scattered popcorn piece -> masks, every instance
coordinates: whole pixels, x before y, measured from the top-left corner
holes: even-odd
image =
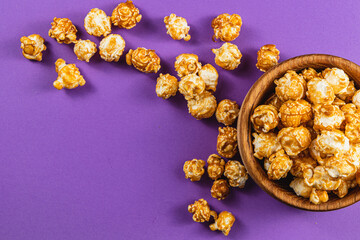
[[[317,78],[315,77],[308,81],[307,84],[308,92],[307,90],[306,95],[310,101],[314,104],[330,104],[334,101],[335,97],[334,91],[332,87],[325,79]]]
[[[352,99],[356,91],[355,84],[354,86],[354,81],[350,81],[348,86],[345,91],[340,92],[342,93],[337,94],[337,98],[338,96],[339,98],[347,103],[349,103]]]
[[[216,180],[220,178],[224,172],[225,168],[225,162],[221,157],[216,154],[213,154],[209,156],[207,160],[208,165],[207,169],[208,175],[212,180]]]
[[[290,187],[293,189],[297,196],[301,196],[305,198],[310,198],[310,195],[312,191],[312,187],[308,186],[305,182],[303,178],[299,178],[297,177],[290,183]]]
[[[54,81],[53,85],[56,89],[60,90],[63,88],[71,89],[75,88],[79,86],[83,86],[86,82],[83,77],[80,73],[79,69],[77,68],[75,64],[66,64],[66,63],[63,59],[59,58],[55,63],[56,72],[58,73],[58,77],[56,81]]]
[[[193,98],[189,100],[187,104],[189,112],[192,116],[198,120],[205,118],[210,118],[215,112],[217,104],[216,99],[210,92],[206,91],[205,90],[202,94],[198,95]]]
[[[302,126],[296,128],[290,127],[281,129],[278,134],[278,137],[279,141],[286,152],[289,156],[295,156],[297,155],[304,150],[308,148],[311,143],[311,135],[308,129]]]
[[[94,8],[87,14],[84,20],[84,26],[88,34],[98,37],[103,36],[105,37],[111,33],[111,24],[110,17],[106,15],[106,14],[103,10],[96,8]]]
[[[353,179],[358,169],[358,160],[356,163],[354,160],[350,155],[346,154],[341,154],[343,155],[338,155],[327,158],[324,165],[326,170],[331,177],[336,178],[341,178],[345,180]]]
[[[52,28],[49,30],[48,35],[52,38],[56,39],[58,43],[63,43],[68,44],[73,43],[76,41],[77,35],[76,37],[77,30],[76,28],[68,18],[56,18],[56,16],[51,24]]]
[[[298,157],[293,158],[293,165],[290,171],[290,173],[294,176],[298,178],[303,178],[308,177],[308,178],[312,176],[314,169],[317,165],[317,161],[310,157],[302,157],[296,156]]]
[[[218,217],[214,223],[210,225],[210,229],[213,231],[217,230],[222,231],[225,236],[229,236],[228,235],[235,221],[235,217],[233,216],[231,212],[223,211],[218,216]]]
[[[301,124],[305,123],[311,120],[312,116],[312,111],[311,104],[306,101],[302,99],[295,101],[291,100],[287,101],[280,107],[279,112],[279,116],[283,125],[286,127],[297,127]]]
[[[134,50],[130,49],[126,56],[126,61],[128,65],[132,65],[137,69],[142,72],[149,73],[157,73],[157,71],[161,68],[159,56],[155,53],[155,50],[152,50],[144,48],[138,48]]]
[[[250,119],[253,125],[254,129],[258,132],[262,132],[266,133],[275,128],[278,126],[279,122],[278,112],[274,106],[270,105],[259,105],[259,106],[255,108],[254,113],[251,115]]]
[[[233,44],[229,43],[224,43],[220,48],[216,49],[212,49],[212,51],[215,55],[215,63],[219,66],[226,70],[233,70],[237,68],[240,63],[240,61],[242,57],[242,55],[237,46]]]
[[[21,37],[20,42],[21,40],[21,45],[22,53],[24,57],[30,60],[42,61],[42,51],[44,51],[47,49],[44,43],[44,39],[38,34],[32,34],[27,37],[25,36]]]
[[[333,87],[335,95],[336,94],[340,94],[346,92],[347,88],[349,84],[349,78],[347,74],[341,69],[335,68],[326,68],[322,73],[323,78]]]
[[[275,133],[271,132],[267,133],[259,133],[261,134],[254,133],[252,134],[254,138],[253,142],[254,148],[254,156],[259,159],[268,158],[274,153],[278,151],[282,148],[280,143]]]
[[[275,93],[274,95],[273,95],[268,99],[265,101],[265,105],[270,105],[274,106],[277,110],[278,112],[280,108],[284,102],[279,99]]]
[[[204,168],[205,164],[205,162],[206,161],[195,159],[187,161],[186,161],[183,167],[183,170],[185,174],[185,178],[188,179],[190,179],[192,181],[199,181],[204,173],[205,172]]]
[[[179,83],[179,92],[184,96],[186,100],[190,100],[191,99],[196,97],[194,96],[198,96],[201,94],[205,91],[205,83],[200,77],[195,74],[190,74],[183,77]]]
[[[313,188],[311,193],[310,196],[310,202],[312,202],[314,204],[318,204],[327,202],[329,199],[327,191],[322,190],[318,190],[314,188]]]
[[[193,214],[193,217],[192,217],[195,222],[207,222],[209,221],[211,216],[212,216],[215,218],[217,218],[217,216],[216,212],[211,210],[207,201],[203,199],[199,199],[192,204],[188,205],[188,211]]]
[[[128,0],[124,3],[121,3],[113,10],[111,18],[111,22],[116,26],[120,28],[130,29],[136,26],[137,23],[142,19],[142,15],[139,13],[139,9],[135,7],[135,6],[132,1]]]
[[[189,34],[190,27],[187,22],[185,18],[180,17],[173,13],[169,15],[171,16],[166,16],[164,19],[164,23],[166,24],[167,34],[175,40],[179,40],[183,39],[188,42],[191,38]]]
[[[296,71],[288,70],[284,76],[280,78],[275,80],[274,83],[277,85],[275,89],[276,94],[279,98],[280,100],[284,102],[290,100],[299,100],[304,98],[306,93],[306,82],[303,77],[295,72]]]
[[[240,109],[239,108],[238,104],[234,101],[232,101],[228,99],[224,99],[218,104],[215,115],[218,122],[221,123],[222,123],[227,126],[232,125],[235,121],[238,115]]]
[[[118,62],[123,53],[125,46],[125,42],[123,38],[118,34],[110,34],[101,40],[99,48],[100,50],[100,54],[101,58],[108,62],[112,62],[113,61]]]
[[[239,33],[241,29],[242,24],[242,20],[240,16],[238,14],[234,14],[230,15],[231,14],[223,13],[225,14],[221,14],[212,20],[212,24],[211,25],[214,30],[213,41],[216,41],[216,39],[227,42],[235,40],[239,35]]]
[[[354,94],[352,98],[353,105],[354,103],[359,109],[360,107],[360,90],[357,90]]]
[[[345,116],[338,106],[329,104],[325,104],[321,105],[318,105],[314,107],[314,127],[313,125],[314,130],[318,131],[325,130],[330,130],[339,129],[345,119]]]
[[[89,62],[89,61],[93,55],[97,52],[97,47],[95,43],[89,40],[81,40],[81,39],[77,41],[74,46],[74,52],[76,55],[78,60]]]
[[[177,72],[179,77],[181,77],[181,78],[190,74],[196,74],[201,68],[201,64],[198,60],[198,56],[194,54],[180,54],[180,55],[176,57],[176,60],[174,65],[175,69]]]
[[[286,155],[284,150],[282,149],[275,153],[270,156],[269,160],[269,164],[270,164],[268,169],[267,172],[269,179],[275,180],[279,180],[281,178],[285,178],[290,170],[293,164],[292,160]]]
[[[325,168],[324,166],[317,166],[314,170],[314,175],[310,178],[304,178],[305,181],[307,185],[315,188],[319,190],[336,190],[339,186],[340,185],[342,180],[340,179],[336,179],[330,176],[328,172]]]
[[[227,162],[225,166],[225,170],[224,174],[226,178],[227,177],[229,181],[229,185],[232,187],[235,187],[244,188],[245,184],[248,179],[248,174],[245,167],[238,161],[232,160],[231,160]]]
[[[220,155],[226,158],[232,158],[238,152],[237,147],[237,133],[236,128],[228,127],[222,127],[224,128],[218,127],[219,133],[217,139],[217,150]]]
[[[322,77],[321,73],[318,73],[315,69],[311,68],[307,68],[302,70],[301,75],[303,76],[304,80],[308,82],[309,81],[310,81],[315,78],[322,78]]]
[[[218,78],[219,76],[217,70],[210,64],[206,64],[199,70],[198,74],[204,81],[206,86],[206,90],[213,91],[215,93],[218,82]]]
[[[178,90],[179,83],[176,77],[173,76],[169,74],[160,74],[160,75],[157,79],[156,90],[157,96],[163,98],[163,99],[167,99],[171,97],[171,96],[175,96]]]
[[[216,199],[221,200],[225,199],[229,194],[230,193],[230,189],[228,184],[226,180],[222,179],[218,179],[220,180],[215,180],[212,186],[211,191],[211,196]]]
[[[279,56],[280,52],[276,47],[276,46],[272,44],[269,44],[262,46],[258,52],[257,53],[257,62],[256,67],[261,71],[265,72],[271,68],[272,67],[278,64]]]

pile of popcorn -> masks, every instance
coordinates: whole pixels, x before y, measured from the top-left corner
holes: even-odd
[[[265,104],[257,107],[250,118],[254,129],[253,137],[254,155],[257,159],[264,160],[264,168],[267,172],[269,179],[276,180],[286,178],[289,172],[293,177],[290,186],[298,196],[309,198],[311,203],[318,204],[329,201],[329,193],[333,193],[342,198],[347,195],[349,189],[356,187],[360,182],[360,90],[356,89],[354,83],[343,70],[336,68],[327,68],[320,72],[311,68],[307,68],[298,73],[294,71],[287,71],[283,77],[275,80],[275,94],[266,100]]]

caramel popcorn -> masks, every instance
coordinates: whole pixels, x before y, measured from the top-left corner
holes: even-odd
[[[293,189],[297,196],[301,196],[305,198],[309,198],[312,191],[312,187],[308,186],[305,182],[303,178],[296,177],[290,184],[290,187]]]
[[[97,52],[97,47],[95,43],[89,40],[81,40],[81,39],[77,41],[74,46],[74,52],[79,60],[89,62],[90,58]]]
[[[341,198],[345,197],[348,193],[349,189],[355,187],[356,185],[356,181],[350,180],[351,181],[342,180],[340,185],[339,185],[338,189],[333,191],[333,193],[337,195],[340,199]]]
[[[312,116],[312,111],[311,104],[306,101],[302,99],[295,101],[291,100],[287,101],[280,107],[279,112],[279,116],[283,125],[286,127],[296,127],[311,120]]]
[[[238,161],[232,160],[231,160],[227,162],[225,166],[225,170],[224,174],[226,178],[227,177],[229,181],[229,185],[232,187],[235,187],[244,188],[246,182],[248,178],[248,174],[245,167]]]
[[[301,73],[301,74],[305,80],[306,82],[310,81],[315,78],[322,78],[321,73],[318,73],[315,69],[311,68],[306,68],[308,69],[303,69]]]
[[[206,90],[213,91],[215,93],[218,82],[218,78],[219,76],[217,70],[210,64],[206,64],[199,70],[198,74],[204,81],[206,86]]]
[[[296,156],[298,157],[293,158],[293,165],[291,169],[290,168],[290,173],[294,176],[300,178],[308,178],[312,176],[314,169],[317,165],[317,161],[310,157],[302,157]]]
[[[44,51],[47,49],[44,43],[44,39],[38,34],[32,34],[27,37],[25,36],[21,37],[20,42],[21,40],[21,45],[22,53],[24,57],[30,60],[42,61],[42,51]]]
[[[226,158],[232,158],[237,152],[237,133],[236,128],[228,127],[222,127],[224,128],[219,127],[219,133],[217,139],[217,150],[220,155]]]
[[[347,74],[342,70],[337,68],[326,68],[322,73],[323,78],[333,87],[335,95],[336,94],[346,92],[347,88],[349,84],[349,78]]]
[[[340,107],[344,106],[346,103],[346,102],[337,97],[335,97],[334,102],[333,100],[332,105],[334,105]]]
[[[111,24],[110,17],[106,15],[106,14],[103,10],[96,8],[94,8],[87,14],[84,20],[84,26],[88,34],[98,37],[103,36],[105,37],[111,33]]]
[[[232,125],[235,121],[238,115],[240,109],[239,108],[238,104],[234,101],[232,101],[228,99],[224,99],[218,104],[215,115],[218,122],[221,123],[222,123],[227,126]]]
[[[55,63],[56,72],[58,73],[58,77],[56,81],[54,81],[53,85],[56,89],[60,90],[63,88],[72,89],[78,87],[79,85],[82,86],[86,83],[78,68],[77,68],[75,64],[66,64],[66,63],[63,59],[59,58]]]
[[[347,122],[345,128],[345,134],[351,143],[360,143],[360,114],[355,114],[351,116],[347,116]]]
[[[196,159],[191,160],[187,161],[186,161],[183,167],[183,170],[185,174],[185,178],[188,179],[188,178],[192,181],[199,181],[204,173],[205,172],[204,168],[205,164],[205,161]]]
[[[111,22],[116,26],[120,28],[130,29],[136,26],[137,23],[142,19],[142,15],[139,13],[139,9],[135,7],[132,1],[128,0],[124,3],[121,3],[113,10],[111,18]]]
[[[258,132],[268,132],[273,129],[276,128],[279,123],[279,121],[278,112],[274,106],[270,105],[259,105],[259,106],[255,108],[254,112],[251,116],[250,119],[253,125],[254,129]]]
[[[253,133],[254,141],[253,139],[254,151],[254,156],[259,159],[267,158],[271,156],[274,153],[278,151],[282,148],[280,143],[275,133],[271,132],[267,133],[263,133],[257,134],[258,133]]]
[[[197,95],[193,98],[189,100],[187,104],[189,112],[192,116],[198,120],[205,118],[210,118],[215,112],[217,104],[216,99],[210,92],[206,91],[199,95]]]
[[[171,96],[175,96],[177,92],[179,83],[178,82],[177,78],[169,74],[160,74],[160,75],[157,79],[156,90],[157,96],[163,98],[163,99],[167,99],[171,97]]]
[[[341,125],[345,119],[345,116],[338,106],[333,105],[329,104],[324,104],[322,105],[318,105],[314,107],[314,127],[313,125],[314,130],[318,131],[325,130],[330,130],[339,129]]]
[[[76,37],[77,30],[76,28],[68,18],[56,18],[56,16],[51,24],[52,28],[49,30],[48,35],[52,38],[56,39],[58,43],[63,43],[68,44],[73,43],[76,41],[77,35]]]
[[[182,78],[179,84],[179,92],[184,96],[186,100],[189,100],[195,97],[196,96],[198,96],[205,91],[205,83],[200,77],[195,74],[189,74]]]
[[[257,53],[257,62],[256,67],[261,71],[265,72],[271,68],[272,67],[278,64],[279,56],[280,52],[276,47],[276,46],[272,44],[269,44],[262,46],[258,52]]]
[[[280,100],[284,102],[290,100],[299,100],[304,98],[305,97],[306,89],[306,82],[303,77],[295,72],[296,71],[288,70],[284,76],[280,78],[275,80],[274,83],[277,85],[275,89],[276,94],[279,98]]]
[[[268,169],[267,172],[269,179],[275,180],[279,180],[281,178],[285,178],[290,170],[293,164],[292,160],[286,155],[284,150],[282,149],[277,152],[271,155],[269,159],[269,164],[270,164]]]
[[[328,195],[327,191],[321,190],[320,190],[313,188],[310,195],[310,202],[312,202],[314,204],[318,204],[327,202],[329,198]]]
[[[211,196],[216,199],[221,200],[225,199],[229,194],[230,192],[229,186],[226,180],[222,179],[218,179],[220,180],[215,180],[212,186],[211,191]]]
[[[123,38],[118,34],[111,34],[101,40],[99,48],[100,50],[100,54],[101,58],[108,62],[112,62],[113,61],[118,62],[123,53],[125,46],[125,42]]]
[[[354,104],[358,107],[356,108],[360,108],[360,90],[357,90],[354,94],[352,98],[353,105]]]
[[[213,179],[211,180],[216,180],[220,178],[224,172],[225,168],[225,161],[219,156],[215,154],[211,154],[207,160],[208,165],[207,170],[209,178]]]
[[[193,214],[193,217],[192,217],[195,222],[207,222],[209,221],[211,216],[212,216],[215,218],[217,218],[217,216],[216,212],[211,210],[207,201],[203,199],[199,199],[192,204],[188,205],[188,211]]]
[[[346,121],[349,122],[351,121],[351,118],[348,118],[352,116],[357,113],[357,108],[355,104],[349,103],[341,107],[341,109],[344,113]]]
[[[164,19],[164,23],[166,24],[167,34],[171,36],[174,40],[178,40],[185,39],[183,40],[188,41],[192,38],[189,34],[190,27],[189,27],[185,18],[180,17],[173,13],[169,15],[171,16],[166,16]]]
[[[222,211],[218,216],[218,217],[214,223],[210,225],[210,229],[213,231],[217,230],[222,231],[225,236],[229,236],[228,235],[235,221],[235,217],[232,214],[232,213],[226,211]]]
[[[302,126],[295,128],[292,127],[284,128],[278,133],[278,137],[279,141],[286,152],[289,156],[295,156],[297,155],[304,150],[308,148],[311,143],[311,135],[308,129]]]
[[[350,81],[349,84],[345,90],[345,91],[340,92],[342,93],[337,94],[337,98],[338,96],[339,98],[347,103],[348,103],[353,100],[352,99],[356,91],[355,84],[354,86],[354,81]]]
[[[242,25],[242,21],[241,17],[237,14],[232,14],[232,15],[225,13],[218,16],[212,20],[212,24],[211,25],[214,30],[213,41],[216,41],[216,39],[227,42],[235,40],[239,35],[240,30]]]
[[[201,68],[201,64],[198,60],[198,56],[194,54],[180,54],[180,55],[176,57],[176,60],[174,65],[175,69],[177,72],[179,77],[181,77],[181,78],[190,74],[196,74]]]
[[[233,70],[239,66],[242,55],[237,46],[233,44],[229,43],[224,43],[220,48],[216,49],[212,49],[212,51],[215,55],[215,63],[219,66],[226,70]]]
[[[265,101],[265,105],[270,105],[274,106],[277,110],[278,112],[283,103],[283,101],[282,101],[278,98],[276,94],[273,95]]]
[[[306,93],[306,95],[310,101],[314,104],[330,104],[334,101],[335,97],[334,91],[332,87],[325,79],[317,78],[315,77],[308,81],[307,86],[308,90]]]
[[[341,179],[336,179],[330,176],[328,172],[324,166],[319,166],[315,167],[314,172],[311,178],[306,178],[304,179],[307,185],[315,188],[321,190],[336,190],[339,186],[341,183]]]
[[[325,168],[330,176],[334,178],[339,178],[339,177],[345,180],[348,180],[354,178],[356,173],[358,169],[358,163],[354,161],[354,160],[350,155],[344,154],[333,156],[325,160]]]
[[[149,73],[157,73],[157,71],[161,68],[160,64],[160,60],[159,56],[155,53],[155,50],[152,50],[144,48],[138,48],[134,50],[130,49],[126,56],[126,61],[128,65],[132,65],[137,69],[142,72]]]

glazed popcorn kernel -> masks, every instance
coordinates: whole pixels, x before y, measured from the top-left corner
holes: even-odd
[[[74,46],[74,52],[79,60],[89,62],[89,61],[93,55],[97,52],[97,47],[95,43],[89,40],[81,40],[81,39],[77,41]]]
[[[231,187],[235,187],[244,188],[246,182],[248,178],[248,174],[245,168],[239,161],[231,160],[226,163],[225,168],[224,176],[228,178],[229,182],[229,184]]]
[[[216,41],[216,39],[227,42],[235,40],[239,35],[240,30],[242,25],[242,21],[241,17],[237,14],[232,14],[232,15],[225,13],[218,16],[212,20],[212,24],[211,25],[214,30],[213,41]]]
[[[137,23],[142,19],[142,15],[139,13],[139,9],[135,7],[135,6],[132,1],[128,0],[124,3],[121,3],[113,10],[111,18],[111,22],[116,26],[120,28],[130,29],[136,26]]]
[[[164,19],[164,23],[166,24],[167,34],[172,38],[175,40],[179,40],[183,39],[188,42],[191,38],[189,34],[190,27],[187,22],[185,18],[180,17],[173,13],[169,15],[171,16],[166,16]]]
[[[222,179],[218,179],[220,180],[215,180],[212,186],[211,191],[211,196],[216,199],[221,200],[225,199],[229,194],[230,193],[230,189],[228,184],[226,180]]]
[[[213,91],[215,93],[218,82],[218,78],[219,76],[217,71],[211,64],[207,64],[203,66],[202,67],[199,71],[198,74],[204,81],[206,86],[206,90]]]
[[[275,94],[273,95],[268,99],[265,101],[265,105],[270,105],[274,106],[277,110],[278,112],[283,103],[283,101],[282,101],[278,98],[276,94]]]
[[[274,82],[276,85],[275,91],[280,100],[284,102],[288,100],[299,100],[304,98],[306,93],[306,82],[303,77],[295,72],[296,71],[288,70],[284,76],[280,78],[275,80]]]
[[[210,225],[210,229],[213,231],[217,230],[222,231],[225,236],[229,236],[228,235],[235,221],[235,217],[232,214],[232,213],[226,211],[222,211],[218,216],[215,222],[216,223],[214,223]]]
[[[195,159],[187,161],[186,161],[183,167],[183,170],[185,174],[185,178],[188,179],[190,179],[192,181],[199,181],[204,173],[205,172],[204,168],[205,164],[205,162],[206,161]]]
[[[188,211],[193,214],[193,217],[192,217],[195,222],[207,222],[209,221],[211,216],[213,216],[215,219],[217,216],[216,212],[211,210],[207,201],[203,199],[199,199],[192,204],[188,205]]]
[[[236,128],[228,127],[222,127],[224,128],[219,127],[219,133],[217,139],[217,150],[220,155],[226,158],[232,158],[237,152],[237,138],[236,134],[237,134]]]
[[[234,101],[232,101],[228,99],[224,99],[219,103],[215,114],[216,118],[219,123],[222,123],[227,126],[230,125],[232,125],[235,121],[238,115],[240,108],[239,110],[239,105]]]
[[[317,77],[313,78],[307,82],[307,89],[308,89],[306,93],[307,98],[314,104],[330,104],[334,101],[335,97],[334,91],[332,87],[325,79],[317,78],[315,78]]]
[[[342,93],[337,94],[337,97],[346,102],[347,103],[348,103],[353,100],[352,99],[356,91],[355,84],[354,86],[354,81],[350,81],[348,86],[345,91],[340,92]]]
[[[322,75],[325,80],[333,87],[335,95],[336,94],[346,92],[347,88],[349,84],[349,78],[347,74],[342,70],[337,68],[328,68],[324,70],[323,69]]]
[[[130,49],[126,56],[126,61],[128,65],[132,65],[138,70],[142,72],[149,73],[157,73],[158,71],[161,67],[160,62],[160,58],[155,52],[155,50],[146,49],[141,47],[134,50]]]
[[[278,137],[279,141],[286,152],[289,156],[297,156],[299,153],[308,148],[311,143],[311,135],[308,129],[302,126],[296,128],[290,127],[281,129],[278,134]]]
[[[179,83],[179,92],[184,96],[186,100],[189,100],[195,97],[196,96],[198,96],[205,91],[205,83],[200,77],[195,74],[191,74],[184,77],[183,77]]]
[[[96,8],[94,8],[87,14],[84,20],[84,26],[88,34],[98,37],[103,36],[105,37],[111,33],[111,23],[110,19],[103,10]]]
[[[303,178],[301,178],[295,177],[293,181],[290,183],[290,187],[293,189],[297,196],[301,196],[305,198],[309,198],[312,191],[312,187],[308,186],[305,182]]]
[[[189,113],[195,118],[198,120],[200,120],[204,118],[210,118],[215,112],[217,104],[216,99],[210,92],[206,91],[205,90],[202,94],[195,96],[195,98],[190,99],[187,104]]]
[[[216,180],[220,178],[223,174],[225,169],[225,162],[221,157],[216,154],[213,154],[208,157],[207,162],[208,165],[207,170],[209,178],[213,179],[211,180]]]
[[[296,127],[311,120],[312,116],[312,111],[311,104],[306,101],[302,99],[295,101],[291,100],[287,101],[280,107],[279,112],[279,116],[281,120],[281,123],[286,127]]]
[[[326,159],[325,164],[325,168],[330,176],[334,178],[341,178],[347,180],[353,179],[358,169],[358,160],[356,160],[349,155],[347,154],[340,154]]]
[[[349,121],[347,117],[347,116],[351,116],[355,114],[356,114],[357,110],[357,109],[356,105],[352,103],[348,103],[341,107],[341,109],[344,113],[346,120],[347,121]]]
[[[296,156],[298,157],[293,158],[293,164],[291,170],[290,168],[290,173],[294,176],[300,178],[311,177],[313,173],[314,169],[317,165],[317,161],[310,157],[302,157]]]
[[[38,34],[32,34],[27,37],[25,36],[21,37],[20,42],[21,40],[21,45],[22,53],[24,57],[30,60],[42,61],[42,51],[44,51],[47,49],[44,43],[44,39]]]
[[[357,90],[354,94],[352,98],[353,105],[354,104],[358,107],[356,108],[360,108],[360,90]]]
[[[272,67],[278,64],[279,56],[280,52],[276,47],[276,46],[272,44],[269,44],[262,46],[258,52],[257,53],[257,62],[256,67],[261,71],[265,72],[271,68]]]
[[[340,199],[341,198],[345,197],[348,193],[349,189],[356,187],[357,184],[356,181],[352,180],[342,180],[340,185],[339,185],[338,189],[333,191],[333,193],[337,195]]]
[[[76,37],[77,30],[76,28],[68,18],[56,18],[56,16],[51,24],[52,28],[49,30],[48,35],[52,38],[56,39],[58,43],[63,43],[68,44],[73,43],[76,41],[77,35]]]
[[[99,51],[101,58],[108,62],[112,62],[113,61],[118,62],[123,53],[125,46],[125,42],[123,38],[118,34],[110,34],[101,40],[99,48],[100,51]]]
[[[327,191],[321,190],[320,190],[313,188],[310,195],[310,202],[314,204],[318,204],[327,202],[329,199]]]
[[[281,178],[285,178],[290,170],[293,164],[292,160],[286,155],[284,150],[282,149],[277,152],[271,155],[269,159],[269,164],[270,164],[268,169],[267,172],[269,179],[275,180],[279,180]]]
[[[181,78],[190,74],[196,74],[201,68],[201,64],[198,60],[198,56],[194,54],[180,54],[180,55],[176,57],[176,60],[174,65],[175,69],[177,72],[179,77],[181,77]]]
[[[321,73],[318,73],[315,69],[311,68],[306,68],[301,71],[301,74],[305,80],[306,81],[308,82],[309,81],[315,78],[322,78],[322,77]]]
[[[355,144],[360,143],[360,118],[359,114],[355,114],[352,116],[348,116],[347,118],[348,120],[345,126],[345,134],[348,139],[349,139],[350,143],[351,143]],[[355,116],[356,118],[353,117]]]
[[[258,133],[253,133],[254,141],[253,139],[254,152],[254,156],[259,159],[268,158],[274,153],[278,151],[282,148],[280,143],[275,133],[271,132],[267,133],[263,133],[257,134]]]
[[[226,70],[233,70],[237,68],[240,63],[240,61],[242,57],[242,55],[237,46],[233,44],[229,43],[224,43],[220,48],[216,49],[212,49],[212,51],[215,55],[215,63],[222,68]]]
[[[332,190],[336,190],[339,186],[340,185],[342,180],[340,179],[336,179],[330,176],[328,172],[325,168],[324,166],[317,166],[314,170],[314,175],[310,178],[304,178],[306,184],[320,190],[327,190],[325,191]]]
[[[55,63],[56,72],[58,73],[58,77],[56,81],[54,81],[53,85],[56,89],[60,90],[63,88],[71,89],[75,88],[79,86],[83,86],[86,83],[78,68],[77,68],[75,64],[66,64],[66,63],[63,59],[59,58]]]
[[[313,125],[314,130],[318,131],[325,130],[330,130],[339,129],[341,125],[345,119],[345,116],[338,106],[333,105],[329,104],[324,104],[322,105],[318,105],[314,107],[314,127]]]
[[[259,106],[255,108],[254,112],[251,116],[250,119],[253,125],[254,129],[258,132],[268,132],[278,126],[279,122],[278,112],[274,106],[270,105],[259,105]]]
[[[178,89],[179,83],[176,77],[173,76],[169,74],[160,74],[160,75],[157,79],[156,90],[157,96],[163,98],[163,99],[167,99],[171,97],[176,95]]]

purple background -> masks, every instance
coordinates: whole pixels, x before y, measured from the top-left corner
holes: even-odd
[[[142,74],[126,64],[123,56],[118,64],[103,62],[97,53],[89,63],[78,61],[73,51],[73,45],[61,45],[47,35],[53,17],[69,17],[78,28],[80,38],[93,40],[98,44],[101,39],[87,35],[82,21],[90,9],[97,7],[110,14],[119,1],[73,0],[22,1],[1,1],[0,45],[2,57],[0,61],[2,75],[0,91],[0,239],[53,239],[211,239],[222,238],[222,233],[209,231],[207,224],[194,223],[186,206],[199,198],[205,198],[216,212],[227,210],[235,214],[236,222],[227,239],[303,239],[353,239],[358,237],[360,205],[356,204],[345,209],[324,213],[308,212],[289,207],[270,197],[249,179],[244,190],[233,189],[229,198],[223,201],[214,200],[210,194],[211,181],[206,177],[194,184],[185,178],[182,169],[184,161],[194,158],[206,159],[211,154],[216,152],[216,139],[219,125],[214,118],[198,121],[188,114],[186,102],[180,94],[168,100],[159,99],[155,94],[156,74]],[[281,52],[280,61],[307,53],[325,53],[341,56],[358,63],[360,54],[359,40],[360,2],[356,1],[291,1],[222,1],[136,0],[135,4],[140,8],[143,19],[135,28],[128,30],[114,28],[113,33],[120,33],[126,41],[126,50],[142,46],[156,50],[162,61],[161,72],[175,74],[173,66],[176,56],[182,53],[196,53],[203,64],[208,63],[215,65],[211,49],[222,44],[212,42],[211,19],[223,12],[238,13],[244,19],[240,35],[235,41],[243,55],[241,66],[233,71],[225,71],[216,66],[220,76],[216,96],[218,100],[229,98],[241,103],[247,91],[261,74],[255,67],[257,50],[264,44],[275,43]],[[53,62],[59,57],[77,65],[87,81],[86,86],[71,90],[57,90],[51,85],[57,76]],[[39,32],[45,38],[48,49],[44,54],[44,62],[32,62],[22,57],[19,37]],[[186,18],[190,26],[191,42],[172,40],[166,33],[162,17],[174,13]]]

